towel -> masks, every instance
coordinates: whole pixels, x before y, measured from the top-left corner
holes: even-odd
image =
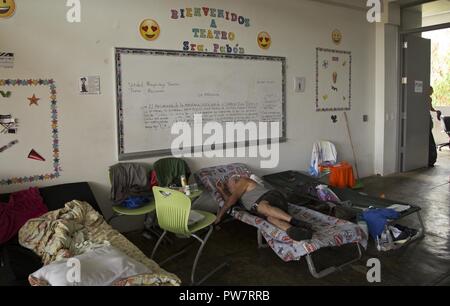
[[[319,176],[320,173],[319,166],[325,163],[332,165],[336,164],[337,160],[337,153],[334,144],[328,141],[321,141],[314,143],[313,148],[310,167],[309,171],[312,176]]]

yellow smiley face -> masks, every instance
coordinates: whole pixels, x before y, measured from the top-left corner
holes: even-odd
[[[332,33],[332,39],[335,44],[339,44],[340,43],[342,39],[342,35],[340,31],[338,30],[334,30]]]
[[[6,18],[10,17],[14,14],[16,6],[14,0],[0,0],[0,18]]]
[[[151,41],[155,40],[159,37],[160,33],[160,27],[157,22],[151,19],[146,19],[141,22],[140,27],[140,32],[142,37],[146,40]]]
[[[270,35],[266,32],[260,32],[257,37],[257,41],[260,48],[263,49],[269,49],[271,45],[271,39]]]

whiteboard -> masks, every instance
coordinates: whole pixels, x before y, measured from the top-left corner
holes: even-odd
[[[285,110],[285,57],[256,56],[142,49],[116,48],[115,53],[119,160],[129,159],[170,154],[172,141],[180,134],[171,134],[172,125],[177,122],[186,122],[193,128],[194,114],[202,114],[203,124],[211,121],[220,122],[225,127],[225,122],[279,122],[279,136],[276,141],[284,141],[286,133]]]

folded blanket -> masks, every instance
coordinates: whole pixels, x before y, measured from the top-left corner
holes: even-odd
[[[19,230],[28,220],[39,216],[47,212],[48,210],[39,192],[38,188],[31,188],[29,189],[10,194],[9,202],[6,204],[0,203],[0,244],[4,243],[16,235]]]
[[[120,251],[149,268],[152,272],[151,276],[147,275],[136,276],[126,284],[165,285],[179,285],[180,281],[178,277],[161,269],[157,263],[147,257],[133,244],[117,231],[107,224],[101,215],[91,207],[88,203],[74,200],[68,203],[61,209],[49,212],[41,217],[29,220],[19,231],[19,243],[23,246],[33,251],[42,258],[44,265],[50,264],[52,262],[82,254],[91,249],[100,245],[111,245]]]

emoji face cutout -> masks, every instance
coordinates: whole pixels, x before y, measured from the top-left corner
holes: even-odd
[[[270,35],[266,32],[260,32],[257,37],[257,41],[260,48],[263,49],[269,49],[271,45],[271,39]]]
[[[341,42],[342,38],[342,33],[338,30],[337,29],[332,32],[332,39],[335,44],[339,44]]]
[[[146,19],[141,22],[140,27],[140,32],[142,37],[146,40],[151,41],[155,40],[159,37],[160,33],[160,27],[157,22],[151,19]]]
[[[14,14],[16,6],[14,0],[0,0],[0,18],[6,18],[10,17]]]

